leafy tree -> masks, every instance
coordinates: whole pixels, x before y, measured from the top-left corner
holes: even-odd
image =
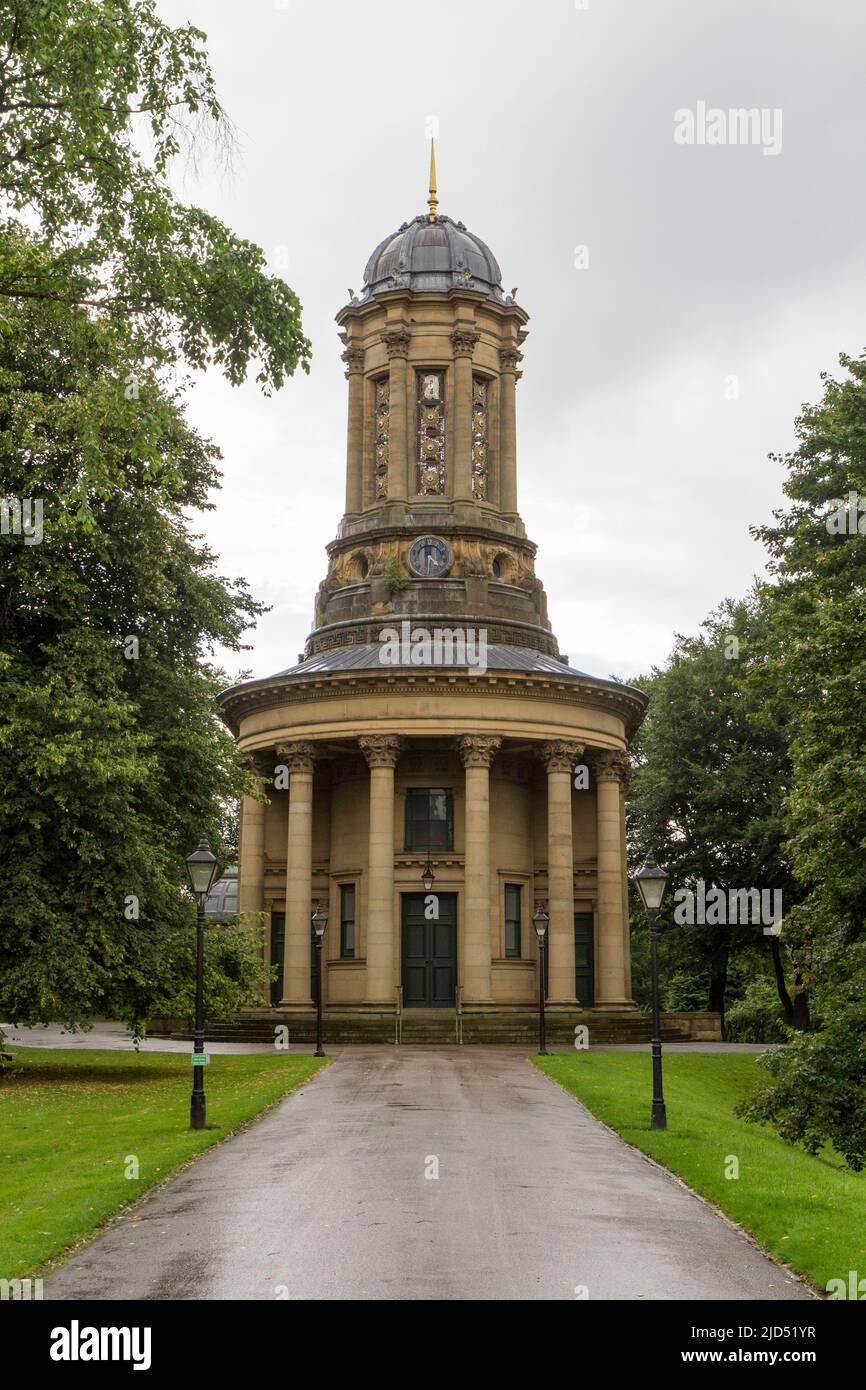
[[[138,401],[127,400],[123,384],[129,360],[109,329],[84,313],[36,302],[11,308],[0,342],[0,471],[16,496],[45,498],[44,535],[39,545],[9,533],[0,540],[0,773],[5,791],[0,804],[0,1016],[32,1021],[108,1014],[139,1022],[181,993],[177,969],[190,961],[192,906],[184,891],[184,855],[204,832],[224,857],[231,842],[231,804],[250,784],[230,738],[214,716],[214,696],[224,680],[201,653],[218,643],[237,650],[244,629],[260,610],[242,584],[230,584],[213,572],[213,555],[189,531],[183,509],[206,507],[208,491],[217,484],[217,450],[186,425],[181,408],[150,379],[142,382]],[[224,933],[215,933],[213,948],[227,967],[216,972],[228,990],[210,997],[210,1006],[248,994],[260,978],[250,937],[236,932],[233,953]],[[89,452],[99,468],[85,466]]]
[[[738,1107],[738,1113],[751,1121],[773,1124],[781,1138],[803,1145],[809,1153],[816,1154],[830,1143],[854,1171],[861,1171],[866,1164],[866,1002],[863,995],[863,983],[866,978],[866,958],[862,942],[848,953],[849,977],[823,992],[824,1013],[819,1031],[793,1037],[787,1046],[760,1057],[759,1063],[769,1075],[768,1083],[756,1096]]]
[[[278,388],[299,364],[308,370],[310,344],[303,334],[298,296],[279,279],[266,274],[264,253],[201,208],[184,206],[174,198],[165,179],[172,161],[184,148],[193,155],[203,134],[231,152],[231,128],[217,98],[201,32],[192,26],[173,29],[158,16],[153,0],[11,0],[0,13],[0,303],[36,301],[83,307],[122,326],[135,344],[135,357],[164,366],[181,358],[196,369],[215,363],[233,384],[243,380],[251,359],[259,362],[257,379],[265,389]],[[38,245],[16,234],[36,222],[41,233]]]
[[[858,1170],[866,1163],[866,1053],[863,1046],[866,986],[866,866],[862,850],[866,839],[866,672],[861,637],[866,607],[866,361],[841,354],[842,379],[823,374],[824,392],[819,404],[805,406],[796,422],[797,447],[779,460],[789,473],[784,487],[792,507],[775,513],[774,525],[754,529],[768,546],[776,582],[766,590],[770,617],[765,663],[753,680],[770,719],[784,720],[789,730],[792,785],[785,815],[789,854],[804,894],[785,924],[785,933],[798,944],[819,1030],[814,1036],[796,1038],[764,1063],[774,1082],[742,1112],[750,1119],[774,1122],[780,1134],[816,1152],[828,1141]]]
[[[838,382],[824,373],[824,396],[818,405],[806,406],[796,423],[799,445],[781,460],[789,473],[784,489],[794,506],[776,514],[775,525],[755,529],[769,548],[776,583],[770,590],[772,617],[762,689],[770,717],[784,718],[789,727],[793,783],[788,809],[789,847],[794,869],[808,891],[793,923],[814,945],[819,955],[815,973],[845,969],[846,948],[863,934],[866,904],[866,665],[861,636],[866,618],[866,525],[857,504],[866,512],[866,359],[840,358],[847,376]]]
[[[15,0],[0,7],[0,474],[7,499],[33,499],[44,511],[42,539],[6,531],[0,538],[0,831],[0,1016],[31,1022],[109,1014],[140,1024],[151,1012],[177,1012],[189,1003],[193,936],[183,857],[204,831],[223,857],[231,851],[236,800],[254,787],[216,715],[214,697],[224,679],[211,660],[216,644],[235,651],[260,609],[241,582],[226,580],[186,519],[186,510],[204,508],[218,481],[218,450],[189,427],[177,374],[214,365],[237,384],[253,362],[265,393],[310,358],[296,295],[264,270],[264,254],[202,209],[179,204],[166,181],[171,162],[184,147],[193,155],[204,135],[230,150],[231,130],[217,98],[200,31],[165,25],[151,0]],[[262,972],[254,934],[211,928],[208,933],[208,1001],[210,1009],[233,1008],[261,987]]]
[[[651,849],[669,870],[671,889],[694,887],[698,880],[724,889],[750,887],[782,890],[785,905],[799,896],[784,849],[783,809],[790,776],[784,727],[768,719],[748,681],[748,672],[763,658],[766,617],[757,594],[742,602],[727,601],[703,624],[703,633],[693,638],[679,636],[667,667],[633,682],[651,694],[647,718],[632,747],[637,770],[630,795],[629,834],[632,857],[636,866]],[[755,927],[720,925],[669,926],[661,941],[667,1008],[705,1008],[725,1014],[732,954],[745,951],[761,974],[768,963],[757,954]],[[787,988],[777,940],[766,949],[775,955],[780,998],[790,1022],[795,1005]]]

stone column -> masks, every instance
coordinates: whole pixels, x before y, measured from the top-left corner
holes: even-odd
[[[287,767],[290,775],[287,850],[285,940],[282,1005],[311,1009],[310,946],[312,906],[312,831],[314,744],[305,741],[276,747],[278,760]]]
[[[502,513],[517,513],[516,453],[517,449],[516,406],[516,383],[522,374],[517,367],[523,355],[517,348],[500,349],[500,418],[498,471],[500,481],[499,506]]]
[[[409,453],[407,435],[407,358],[411,334],[404,328],[396,327],[383,332],[382,336],[389,358],[389,427],[388,500],[405,500],[407,496],[407,485],[409,474]]]
[[[350,515],[359,514],[363,510],[364,398],[364,380],[363,373],[364,351],[357,347],[347,346],[342,355],[346,368],[345,376],[348,381],[348,413],[347,436],[346,489],[345,512]]]
[[[458,326],[451,334],[455,360],[454,375],[454,449],[452,497],[456,500],[473,501],[471,458],[472,436],[472,354],[480,335],[477,331]]]
[[[632,1003],[631,945],[630,938],[629,907],[629,883],[627,857],[627,836],[626,804],[628,791],[632,778],[632,767],[626,762],[624,769],[624,774],[621,785],[620,806],[620,821],[621,843],[623,847],[622,860],[622,879],[624,976],[625,996]]]
[[[623,860],[625,849],[622,834],[621,807],[621,788],[628,767],[624,754],[615,750],[596,752],[593,758],[597,801],[597,868],[598,902],[597,916],[599,937],[598,949],[599,975],[597,991],[598,1007],[624,1007],[628,1005],[625,940],[625,905],[623,899]]]
[[[574,765],[585,749],[581,743],[557,740],[542,744],[539,753],[547,771],[548,785],[548,911],[550,918],[548,930],[548,999],[549,1003],[576,1004],[574,940],[574,887],[572,809],[572,781]]]
[[[458,739],[458,749],[465,771],[465,835],[463,980],[464,1000],[468,1003],[492,1003],[491,972],[492,958],[490,896],[489,769],[502,743],[501,737],[484,735],[465,735]]]
[[[370,770],[369,832],[366,940],[366,1003],[393,1007],[395,1000],[394,853],[394,772],[405,742],[397,735],[359,736],[358,741]]]
[[[264,841],[266,804],[251,796],[245,796],[242,801],[240,845],[238,871],[238,913],[262,913],[264,906]],[[259,754],[250,755],[250,770],[256,777],[263,777],[272,772],[272,760],[268,761]]]

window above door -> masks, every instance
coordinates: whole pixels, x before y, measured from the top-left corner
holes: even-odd
[[[411,788],[406,791],[405,816],[405,852],[416,852],[453,851],[453,795],[450,790],[441,788]]]

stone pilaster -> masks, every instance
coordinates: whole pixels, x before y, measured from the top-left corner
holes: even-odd
[[[407,359],[411,334],[404,328],[393,328],[383,331],[382,336],[389,359],[389,402],[390,406],[388,500],[406,500],[410,468],[410,454],[407,435],[407,419],[408,415],[407,398],[408,368]]]
[[[359,514],[363,508],[364,398],[364,379],[363,375],[364,353],[359,347],[347,346],[341,357],[346,366],[345,375],[348,381],[348,403],[346,489],[345,510],[348,515]]]
[[[623,869],[625,848],[622,831],[621,793],[628,774],[628,763],[624,754],[616,750],[602,750],[593,755],[597,802],[598,968],[597,1003],[599,1007],[626,1008],[631,1002],[628,996],[626,930],[626,906],[623,895]]]
[[[452,495],[456,500],[473,502],[471,457],[472,439],[472,356],[480,335],[477,331],[458,325],[451,334],[454,356],[454,450]]]
[[[465,1003],[492,1003],[491,971],[492,951],[490,905],[490,808],[489,777],[490,767],[502,743],[501,737],[471,733],[458,739],[457,746],[465,771],[465,849],[462,982]]]
[[[285,952],[281,1004],[309,1009],[311,1004],[310,954],[312,879],[312,835],[314,743],[298,742],[276,747],[277,758],[289,771],[289,797],[286,886]]]
[[[370,770],[369,831],[366,941],[366,1003],[392,1007],[395,999],[394,849],[394,775],[405,741],[397,735],[370,735],[357,738]]]
[[[509,514],[517,514],[517,439],[516,416],[516,383],[522,374],[518,368],[523,354],[516,348],[500,349],[500,403],[499,464],[498,469],[500,485],[499,502],[501,512]]]
[[[572,814],[572,781],[574,765],[584,752],[582,743],[560,740],[543,742],[538,751],[547,773],[548,785],[548,911],[550,919],[548,930],[548,1001],[552,1004],[576,1004],[574,940],[574,880]]]

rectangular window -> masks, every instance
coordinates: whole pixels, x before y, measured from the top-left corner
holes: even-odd
[[[405,829],[405,850],[422,852],[449,851],[453,850],[453,797],[451,791],[439,788],[409,789],[406,794]]]
[[[519,958],[521,954],[521,885],[506,884],[504,889],[505,907],[505,958]]]
[[[355,959],[355,919],[356,889],[354,884],[342,884],[340,888],[340,959]]]

